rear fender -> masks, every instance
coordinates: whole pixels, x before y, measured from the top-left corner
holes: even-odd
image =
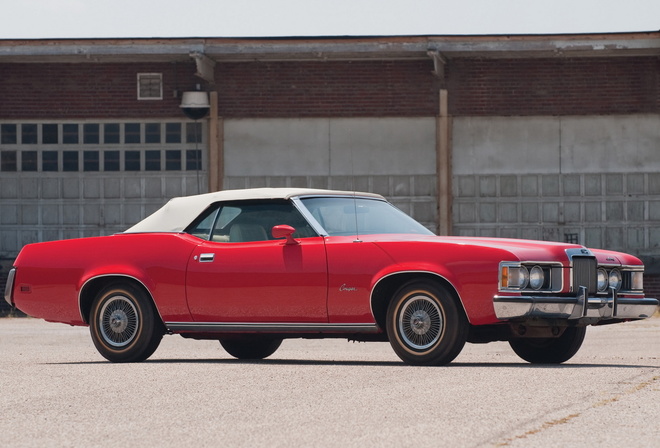
[[[82,321],[89,324],[92,305],[97,295],[101,290],[114,283],[123,282],[129,282],[141,288],[148,296],[155,310],[163,321],[159,311],[149,287],[135,276],[126,274],[109,273],[95,276],[87,279],[80,289],[78,301],[80,314]]]

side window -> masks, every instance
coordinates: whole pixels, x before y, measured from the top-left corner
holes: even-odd
[[[212,228],[216,218],[218,211],[217,207],[208,212],[204,215],[186,231],[188,233],[199,238],[208,240],[210,237]]]
[[[210,239],[215,242],[230,242],[230,235],[229,230],[231,229],[230,225],[242,212],[241,208],[233,206],[222,206],[218,214],[218,217],[213,228],[213,232]]]
[[[272,228],[277,225],[287,224],[295,228],[294,238],[304,238],[318,236],[300,213],[289,201],[251,201],[247,202],[218,204],[217,208],[210,210],[188,229],[189,234],[214,242],[225,243],[248,242],[274,240],[272,233]]]

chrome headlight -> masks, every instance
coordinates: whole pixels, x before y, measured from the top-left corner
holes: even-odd
[[[607,290],[608,284],[608,280],[609,276],[607,272],[604,268],[599,268],[597,272],[597,290],[600,292],[604,292]]]
[[[502,288],[509,289],[519,289],[521,290],[526,288],[529,282],[529,270],[524,266],[503,265],[501,268],[500,282]]]
[[[499,289],[502,291],[511,292],[536,291],[545,293],[552,292],[558,292],[562,290],[563,284],[562,272],[564,268],[560,262],[529,262],[505,261],[500,263],[499,268]]]
[[[608,279],[609,283],[609,287],[613,288],[617,291],[621,290],[622,282],[622,277],[621,272],[617,269],[612,269],[609,273],[609,277]]]
[[[529,287],[534,290],[538,290],[542,288],[545,283],[545,274],[542,268],[538,265],[531,268],[529,272]]]

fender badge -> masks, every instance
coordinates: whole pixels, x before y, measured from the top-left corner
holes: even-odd
[[[342,292],[355,292],[359,289],[356,287],[348,286],[344,283],[339,287],[339,291]]]

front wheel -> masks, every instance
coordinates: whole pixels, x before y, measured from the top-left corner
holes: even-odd
[[[444,365],[449,363],[460,353],[467,339],[468,327],[467,320],[454,295],[443,286],[424,281],[414,281],[405,285],[397,291],[388,308],[386,325],[390,344],[398,356],[406,363],[416,365]]]
[[[90,317],[90,332],[94,344],[101,355],[112,362],[138,362],[147,359],[157,348],[163,336],[163,327],[151,302],[144,291],[128,283],[122,283],[109,286],[99,292],[93,304]]]
[[[565,362],[574,356],[582,345],[586,332],[586,327],[568,327],[558,338],[528,338],[512,339],[509,343],[512,348],[517,355],[524,360],[536,364],[557,364]]]
[[[261,336],[241,336],[241,337],[219,340],[222,347],[232,356],[239,359],[263,359],[273,354],[281,345],[283,339],[275,338],[269,338]]]

